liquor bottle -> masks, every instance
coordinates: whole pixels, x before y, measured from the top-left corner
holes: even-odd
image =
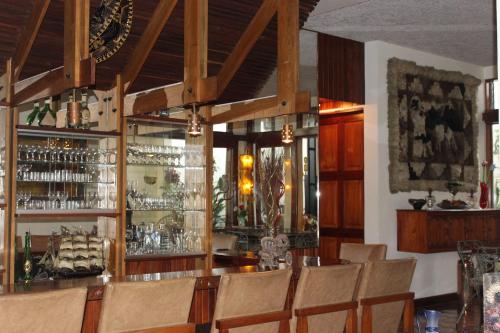
[[[50,104],[51,103],[50,99],[46,99],[44,105],[44,106],[38,115],[38,125],[41,126],[45,126],[54,127],[56,124],[56,116],[55,112],[51,109]]]
[[[75,92],[72,93],[74,94],[69,96],[69,100],[67,104],[67,117],[68,127],[71,128],[76,128],[80,127],[81,124],[80,103],[76,102],[75,99]]]
[[[90,118],[91,114],[89,109],[88,106],[87,97],[87,93],[85,92],[86,93],[82,93],[81,112],[81,128],[85,129],[89,129],[90,127]]]
[[[27,120],[27,125],[32,125],[32,124],[35,120],[40,111],[39,104],[40,103],[36,102],[34,104],[34,108],[32,112],[28,115]]]
[[[29,283],[32,279],[32,269],[33,269],[31,253],[31,236],[29,232],[26,232],[25,237],[24,258],[23,271],[24,269],[24,281]]]

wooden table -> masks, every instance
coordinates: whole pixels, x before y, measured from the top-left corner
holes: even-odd
[[[229,267],[236,266],[257,265],[261,259],[251,251],[240,251],[236,250],[220,251],[220,250],[212,253],[214,266],[217,267]]]
[[[189,321],[198,324],[206,324],[211,322],[215,308],[217,291],[220,278],[222,274],[257,272],[262,270],[258,265],[233,267],[217,268],[210,270],[196,270],[121,276],[111,278],[110,282],[139,281],[152,281],[190,277],[196,277],[195,291],[190,313]],[[105,284],[102,279],[94,277],[86,278],[34,282],[28,286],[23,283],[5,286],[0,292],[0,296],[29,292],[40,292],[77,287],[86,287],[88,290],[86,306],[82,332],[97,332],[98,324]],[[349,263],[347,261],[331,259],[321,259],[317,257],[295,257],[292,265],[293,273],[287,300],[287,307],[291,307],[301,269],[305,266],[329,266]],[[287,268],[286,264],[280,264],[280,269]]]

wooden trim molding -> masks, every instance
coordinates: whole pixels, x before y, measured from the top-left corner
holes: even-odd
[[[267,323],[276,322],[280,322],[279,333],[290,333],[289,325],[289,321],[292,317],[292,314],[290,310],[286,310],[284,311],[280,311],[255,315],[251,315],[231,318],[223,319],[216,320],[216,327],[220,333],[229,333],[229,330],[235,328],[250,326]]]
[[[362,324],[361,333],[372,333],[373,318],[372,307],[375,305],[404,301],[403,326],[403,333],[413,333],[414,329],[414,293],[410,292],[409,293],[405,293],[390,295],[369,298],[361,299],[360,304],[362,307],[362,315],[361,326]]]

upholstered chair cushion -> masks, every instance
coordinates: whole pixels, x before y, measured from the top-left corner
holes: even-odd
[[[38,293],[30,293],[0,296],[0,332],[19,333],[29,332],[46,333],[56,332],[75,333],[79,333],[81,330],[87,295],[87,288],[73,288],[61,290]]]
[[[409,291],[416,264],[416,259],[400,259],[396,260],[386,260],[370,262],[365,263],[361,277],[357,296],[357,300],[374,297],[404,293]],[[372,307],[373,315],[373,333],[397,333],[403,312],[404,302],[398,302],[376,305]],[[358,332],[361,332],[361,321],[362,307],[358,307]]]
[[[284,310],[286,300],[292,271],[288,269],[274,271],[253,273],[228,274],[221,277],[219,287],[213,321],[212,324],[211,333],[216,333],[215,322],[216,320],[250,315],[254,315]],[[279,323],[269,323],[233,329],[231,329],[230,333],[278,333],[279,327]]]
[[[351,265],[328,266],[318,267],[303,267],[300,276],[295,295],[293,306],[293,312],[298,309],[353,301],[358,278],[361,268],[361,264],[353,264]],[[308,318],[308,333],[342,333],[345,326],[347,311],[332,313],[312,316]],[[294,316],[291,321],[291,332],[296,333],[297,318]]]
[[[237,235],[232,234],[214,233],[212,237],[212,250],[215,251],[222,249],[234,250],[236,248],[236,244],[238,237]]]
[[[108,283],[105,288],[98,332],[103,333],[115,333],[179,325],[187,323],[192,301],[196,278],[183,278],[179,279],[157,281]]]
[[[386,259],[386,255],[387,247],[385,244],[368,244],[346,243],[342,243],[340,249],[340,259],[350,260],[353,263],[363,263],[369,261],[382,260]]]

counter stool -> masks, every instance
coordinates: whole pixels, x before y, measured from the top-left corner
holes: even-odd
[[[30,332],[45,333],[58,332],[73,333],[77,333],[81,332],[87,294],[87,288],[73,288],[61,290],[36,293],[29,293],[1,296],[0,299],[0,332],[19,333]]]
[[[358,313],[358,317],[361,321],[357,331],[364,333],[397,333],[404,308],[404,333],[414,333],[414,294],[409,292],[409,290],[416,264],[416,259],[411,259],[385,260],[369,262],[365,263],[361,277],[357,297],[359,302]]]
[[[340,250],[340,254],[338,258],[348,260],[353,263],[362,263],[370,261],[382,260],[386,259],[387,245],[383,244],[370,244],[348,243],[341,243]]]
[[[292,271],[288,269],[265,272],[232,274],[222,275],[220,280],[211,333],[284,333],[289,332],[289,320],[291,316],[291,311],[284,311]]]
[[[100,333],[137,332],[189,333],[195,333],[195,324],[187,324],[192,301],[196,278],[182,278],[173,280],[108,283],[105,288],[103,299],[98,331]]]
[[[303,267],[301,272],[296,291],[293,306],[293,317],[291,321],[291,333],[321,333],[325,332],[336,333],[342,333],[347,324],[346,333],[357,333],[357,302],[353,301],[356,288],[358,283],[358,279],[362,264],[354,264],[352,265],[347,265],[316,267]]]

